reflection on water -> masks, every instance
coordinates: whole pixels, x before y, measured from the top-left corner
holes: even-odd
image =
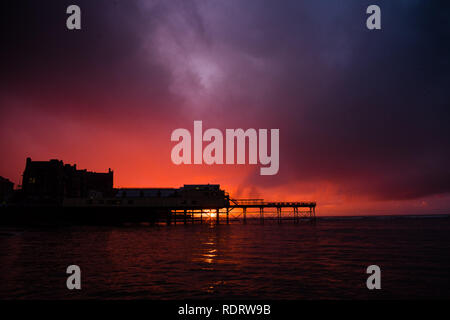
[[[40,229],[0,228],[0,298],[55,298],[70,299],[74,298],[143,299],[227,298],[304,299],[337,298],[409,298],[450,297],[450,289],[447,283],[450,267],[450,223],[448,218],[420,219],[374,219],[322,220],[314,224],[290,224],[202,225],[103,227],[83,227]],[[381,265],[383,290],[370,293],[365,286],[365,268],[371,264]],[[78,264],[82,270],[82,291],[68,291],[65,286],[67,265]]]
[[[206,242],[201,243],[201,245],[199,249],[199,252],[194,254],[193,258],[192,256],[192,261],[202,262],[207,264],[211,264],[212,266],[210,267],[203,267],[203,269],[214,270],[213,268],[213,263],[216,262],[216,258],[218,255],[217,238],[216,240],[217,234],[218,233],[213,233],[208,239],[208,241]]]

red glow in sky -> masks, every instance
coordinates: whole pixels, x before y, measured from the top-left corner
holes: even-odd
[[[417,23],[426,8],[411,7],[408,14],[396,16],[393,27],[378,34],[367,34],[365,28],[355,28],[348,15],[355,11],[355,2],[325,10],[319,2],[296,3],[291,6],[273,6],[253,1],[193,1],[182,5],[178,2],[148,1],[102,5],[89,1],[79,1],[85,12],[82,30],[71,32],[59,27],[63,18],[57,12],[65,12],[64,3],[48,8],[40,3],[27,10],[11,7],[9,24],[4,29],[12,36],[3,41],[8,49],[1,60],[0,113],[0,175],[20,184],[26,156],[36,160],[60,159],[92,171],[114,170],[115,187],[178,187],[184,184],[217,183],[237,198],[263,198],[267,200],[317,200],[319,215],[433,213],[446,213],[450,206],[450,164],[448,113],[448,49],[443,47],[446,32],[427,23]],[[260,176],[259,165],[173,165],[170,155],[174,142],[169,141],[172,131],[178,128],[192,129],[193,120],[202,120],[205,128],[280,129],[280,170],[276,176]],[[27,21],[27,25],[14,25],[16,21]]]

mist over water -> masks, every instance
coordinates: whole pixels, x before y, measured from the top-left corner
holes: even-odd
[[[195,225],[99,227],[20,228],[0,227],[0,299],[222,299],[341,299],[450,298],[450,286],[448,282],[450,272],[450,220],[448,216],[408,217],[375,217],[318,219],[315,224],[284,222],[280,225],[270,221],[262,225],[253,220],[246,224],[215,225],[211,224]],[[70,291],[66,287],[66,267],[73,264],[79,265],[81,269],[82,289]],[[369,291],[366,287],[366,267],[373,264],[381,266],[381,290]]]

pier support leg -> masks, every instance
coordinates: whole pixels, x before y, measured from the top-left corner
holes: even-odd
[[[229,207],[227,207],[226,210],[226,223],[229,224]]]
[[[260,207],[260,221],[263,225],[264,223],[264,207]]]
[[[187,222],[187,211],[185,208],[184,213],[184,224],[188,223]]]
[[[278,222],[280,225],[281,221],[281,207],[277,207],[277,212]]]
[[[217,208],[216,211],[216,224],[219,225],[220,223],[219,208]]]
[[[195,210],[191,210],[191,223],[194,224],[194,218]]]
[[[245,225],[246,223],[246,209],[248,208],[244,207],[243,210],[243,221]]]
[[[200,216],[200,221],[201,225],[203,222],[202,218],[203,214],[203,209],[201,209]]]
[[[167,215],[167,225],[170,225],[171,224],[171,220],[173,212],[174,211],[170,210],[169,211]]]

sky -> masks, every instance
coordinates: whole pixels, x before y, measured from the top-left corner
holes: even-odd
[[[103,172],[113,168],[115,187],[174,187],[196,183],[218,183],[235,198],[263,198],[267,200],[315,200],[318,215],[415,214],[450,213],[450,115],[449,102],[450,72],[450,4],[445,1],[396,0],[392,1],[188,0],[7,1],[1,3],[0,102],[0,175],[20,184],[26,156],[36,160],[59,159],[89,170]],[[260,176],[260,165],[173,165],[170,155],[175,143],[170,141],[171,132],[179,127],[193,131],[193,120],[202,120],[204,128],[233,129],[237,128],[280,129],[280,169],[276,176]],[[66,29],[66,7],[76,3],[81,9],[82,30],[70,31]],[[366,8],[372,4],[380,5],[382,30],[366,29]]]

